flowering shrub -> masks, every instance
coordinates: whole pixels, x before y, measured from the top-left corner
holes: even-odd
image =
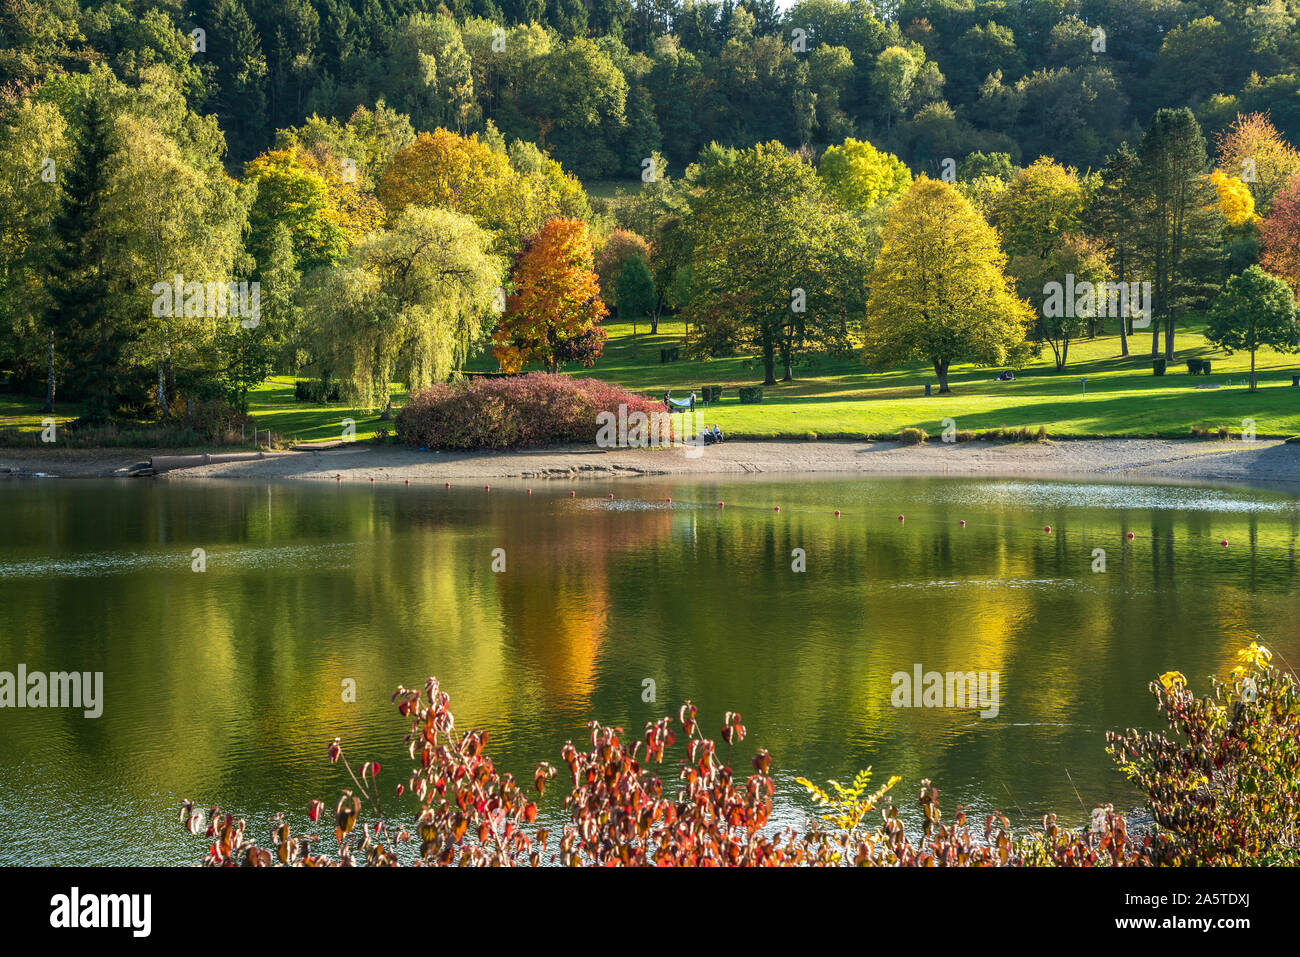
[[[622,404],[628,417],[636,412],[668,414],[662,402],[627,392],[619,386],[594,379],[576,379],[559,374],[533,373],[524,376],[495,378],[445,384],[414,392],[396,417],[396,435],[401,442],[426,448],[487,449],[538,447],[563,443],[595,443],[598,412],[608,412],[617,417]]]
[[[1226,682],[1211,678],[1213,695],[1196,699],[1180,672],[1168,672],[1150,686],[1161,711],[1182,739],[1174,741],[1163,734],[1130,730],[1122,734],[1108,733],[1108,749],[1129,777],[1146,796],[1147,804],[1158,826],[1151,852],[1158,863],[1192,865],[1235,865],[1294,855],[1300,845],[1297,823],[1300,806],[1300,694],[1295,677],[1272,666],[1270,652],[1255,642],[1238,654],[1241,663]]]

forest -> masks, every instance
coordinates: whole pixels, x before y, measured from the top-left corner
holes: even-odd
[[[874,369],[916,359],[931,364],[944,392],[950,363],[1013,365],[1046,354],[1064,371],[1072,340],[1109,330],[1128,340],[1149,329],[1151,356],[1173,360],[1178,326],[1191,314],[1210,316],[1209,339],[1225,349],[1295,348],[1300,172],[1300,34],[1295,1],[1193,3],[1176,0],[974,0],[745,2],[319,0],[11,1],[0,17],[0,369],[11,392],[77,404],[83,420],[166,420],[205,402],[246,409],[248,392],[274,372],[311,376],[365,408],[387,408],[391,382],[426,387],[489,355],[504,372],[594,365],[606,338],[601,319],[686,320],[690,354],[723,356],[756,349],[767,384],[791,376],[802,355],[858,353]],[[1089,303],[1056,316],[1046,290],[1067,276],[1106,289],[1145,287],[1150,315]],[[932,252],[939,286],[897,267]],[[957,315],[952,290],[976,304]]]

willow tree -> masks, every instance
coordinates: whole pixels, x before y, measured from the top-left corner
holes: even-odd
[[[390,383],[399,376],[409,389],[423,388],[445,379],[463,364],[471,344],[479,338],[500,281],[503,262],[490,252],[493,237],[464,215],[447,210],[410,205],[398,215],[387,230],[377,232],[359,244],[339,267],[315,274],[305,297],[308,314],[314,317],[318,353],[326,371],[338,377],[348,395],[365,408],[383,407],[385,416],[391,415]]]
[[[1023,351],[1025,334],[1034,317],[1028,304],[1015,295],[996,232],[954,186],[922,176],[890,210],[883,232],[882,247],[872,274],[864,327],[865,357],[872,366],[885,367],[919,359],[932,363],[942,393],[949,393],[948,374],[952,362],[970,362],[986,365],[1001,364],[1018,357]]]

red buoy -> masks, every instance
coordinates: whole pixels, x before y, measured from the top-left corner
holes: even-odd
[[[372,475],[369,480],[372,484],[375,480],[373,476]]]
[[[451,487],[451,483],[449,482],[444,482],[445,488],[449,488]]]
[[[485,485],[484,487],[485,491],[490,491],[490,485]]]
[[[610,500],[614,499],[614,495],[612,492],[607,495]]]
[[[1127,539],[1131,541],[1135,539],[1135,533],[1131,532],[1127,532]]]
[[[573,497],[576,495],[576,492],[573,490],[570,491],[570,496]]]
[[[1221,539],[1220,545],[1223,547],[1227,547],[1229,543],[1226,539],[1222,540]]]
[[[966,521],[964,520],[960,520],[959,525],[964,528],[966,525]]]
[[[719,508],[725,507],[724,506],[724,502],[720,501],[717,504]]]
[[[1051,531],[1051,527],[1052,526],[1048,525],[1044,527],[1044,532],[1046,533],[1050,533]]]
[[[905,521],[905,516],[901,514],[898,516],[898,520],[900,523]]]
[[[840,510],[835,510],[834,515],[838,518],[839,518],[841,514]]]
[[[778,512],[778,514],[780,510],[780,506],[774,506],[774,512]]]
[[[672,502],[672,498],[671,497],[667,497],[665,501],[668,503],[670,503]]]
[[[531,495],[533,490],[530,488],[527,489],[527,494]]]

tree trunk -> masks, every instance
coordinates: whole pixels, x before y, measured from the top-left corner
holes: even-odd
[[[47,386],[46,402],[42,412],[54,413],[55,392],[56,387],[55,380],[55,360],[54,335],[52,331],[49,336],[48,349]]]
[[[380,421],[389,421],[393,419],[393,415],[391,394],[387,399],[384,409],[380,417]]]
[[[939,394],[949,394],[950,390],[948,384],[948,375],[949,361],[937,359],[933,361],[933,367],[939,382]]]
[[[161,360],[158,365],[158,381],[157,385],[158,397],[162,418],[166,419],[168,412],[166,397],[164,367]]]
[[[1171,313],[1166,320],[1165,333],[1165,358],[1171,363],[1174,358],[1174,342],[1175,338],[1174,323],[1174,318]]]
[[[1250,385],[1249,391],[1253,392],[1256,391],[1256,353],[1255,349],[1251,349],[1251,356]]]
[[[1161,354],[1159,341],[1160,339],[1161,321],[1157,320],[1153,320],[1153,328],[1152,333],[1153,337],[1151,354],[1152,358],[1159,358]]]

